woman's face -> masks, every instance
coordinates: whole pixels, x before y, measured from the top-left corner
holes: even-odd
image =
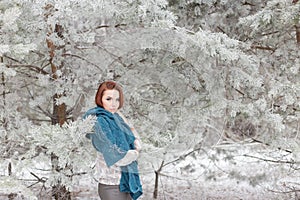
[[[114,90],[105,90],[102,97],[102,104],[104,109],[112,113],[115,113],[118,109],[120,104],[119,97],[119,92],[120,91],[112,89]]]

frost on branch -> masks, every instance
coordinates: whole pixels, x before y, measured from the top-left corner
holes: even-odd
[[[12,195],[15,197],[13,198],[27,199],[34,200],[38,200],[38,199],[30,189],[28,189],[26,185],[21,181],[19,181],[15,178],[3,176],[1,176],[0,179],[0,196],[5,195]]]
[[[0,73],[3,73],[6,77],[15,76],[16,75],[16,71],[12,69],[5,67],[7,66],[3,63],[0,63]]]
[[[91,128],[94,122],[94,119],[89,118],[83,121],[79,120],[68,124],[62,127],[54,125],[48,125],[44,124],[40,126],[32,126],[32,128],[27,136],[31,141],[30,148],[23,156],[23,160],[20,160],[14,165],[19,171],[24,173],[33,172],[39,176],[46,176],[44,185],[49,186],[55,185],[59,180],[71,190],[75,183],[86,174],[92,176],[93,172],[92,168],[95,160],[95,152],[85,135]],[[52,154],[58,155],[57,165],[59,169],[58,171],[51,171],[51,163],[50,158]],[[26,164],[30,159],[31,166]],[[45,169],[45,171],[39,171],[39,169]],[[68,168],[68,166],[72,166],[72,168]],[[26,166],[26,169],[23,167]]]
[[[1,30],[6,31],[17,31],[18,29],[17,22],[16,22],[17,20],[20,16],[22,12],[20,8],[16,7],[14,7],[6,9],[4,13],[2,14],[0,14],[0,21],[2,21],[3,25],[2,24]]]

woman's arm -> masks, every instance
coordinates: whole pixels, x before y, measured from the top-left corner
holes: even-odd
[[[128,165],[134,161],[137,160],[138,156],[139,156],[139,152],[136,150],[128,150],[126,154],[122,159],[115,163],[116,166],[124,166]]]

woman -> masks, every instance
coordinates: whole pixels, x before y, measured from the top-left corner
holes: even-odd
[[[97,169],[99,176],[98,192],[101,200],[127,200],[139,198],[142,194],[142,187],[140,181],[137,164],[137,160],[141,146],[138,136],[133,127],[130,127],[123,115],[118,110],[123,107],[124,97],[122,89],[118,84],[112,81],[106,81],[99,85],[95,98],[96,107],[88,110],[84,117],[91,115],[96,116],[97,120],[94,127],[94,132],[86,135],[88,138],[92,140],[92,144],[99,153],[97,161]]]

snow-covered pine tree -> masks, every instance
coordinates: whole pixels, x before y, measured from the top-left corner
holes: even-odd
[[[58,179],[71,191],[78,178],[91,171],[90,166],[93,161],[94,154],[84,137],[84,132],[90,128],[92,123],[82,123],[81,118],[82,113],[93,105],[93,99],[99,82],[106,79],[114,79],[123,85],[127,99],[124,113],[129,116],[137,127],[145,144],[144,154],[141,159],[142,172],[147,175],[160,167],[163,161],[167,163],[194,149],[206,141],[206,137],[215,137],[219,138],[223,136],[222,127],[225,123],[215,119],[230,119],[242,113],[256,126],[260,125],[261,120],[268,120],[268,126],[278,129],[282,127],[280,115],[273,113],[269,115],[261,115],[267,108],[267,103],[260,98],[265,86],[256,57],[250,52],[251,45],[229,38],[227,30],[222,33],[208,30],[204,27],[190,29],[177,25],[174,12],[168,11],[168,2],[163,0],[151,1],[129,1],[77,0],[57,1],[4,0],[0,2],[1,16],[1,39],[2,73],[6,74],[4,91],[15,91],[8,99],[21,99],[21,103],[5,107],[5,113],[16,113],[18,123],[24,122],[7,132],[2,121],[1,130],[11,136],[17,136],[26,149],[13,148],[14,156],[5,157],[3,165],[12,160],[13,172],[27,170],[36,173],[37,163],[43,163],[42,169],[50,169],[50,154],[55,154],[58,158],[57,166],[64,168],[67,165],[72,165],[74,169],[57,172],[49,170],[46,174],[40,173],[35,176],[45,176],[47,179],[37,179],[37,183],[47,187],[56,184]],[[50,123],[53,118],[52,108],[64,104],[67,123],[61,127]],[[7,124],[13,127],[14,120],[6,115],[2,119],[8,119]],[[20,178],[28,175],[23,173],[14,174]],[[52,55],[48,52],[51,47],[55,48]],[[52,42],[53,46],[47,46],[47,40]],[[153,168],[148,167],[154,158]],[[53,105],[53,97],[59,95]],[[46,12],[48,8],[52,9],[50,13]]]
[[[298,103],[299,95],[299,75],[299,1],[258,1],[254,0],[248,1],[233,1],[229,0],[225,1],[207,1],[203,0],[185,1],[169,1],[172,2],[173,11],[179,16],[178,24],[196,30],[201,26],[202,29],[225,33],[231,38],[235,38],[246,43],[251,49],[248,53],[256,56],[259,60],[259,72],[264,78],[263,86],[257,96],[252,96],[252,91],[245,96],[243,90],[239,90],[238,93],[233,93],[229,90],[236,90],[236,87],[227,87],[227,91],[235,96],[242,94],[244,101],[252,102],[254,109],[248,108],[255,111],[257,119],[249,119],[247,114],[234,117],[226,116],[224,117],[230,117],[229,129],[234,135],[241,135],[252,129],[251,124],[256,124],[255,129],[260,139],[271,148],[279,150],[276,152],[286,151],[291,158],[292,162],[297,165],[299,159],[298,130],[299,107]],[[278,182],[285,178],[290,171],[286,170],[279,176],[275,177]],[[298,172],[293,170],[293,175]],[[287,158],[283,157],[280,159],[284,160]],[[282,187],[278,184],[278,188]]]
[[[298,131],[299,105],[299,86],[300,82],[299,75],[299,39],[299,17],[300,9],[299,2],[271,0],[267,2],[265,6],[260,10],[252,15],[240,19],[239,25],[241,26],[245,36],[250,39],[249,42],[254,53],[258,55],[260,62],[260,72],[264,77],[265,91],[260,100],[266,103],[266,107],[264,115],[269,117],[264,117],[265,126],[269,126],[275,124],[279,124],[278,128],[269,132],[277,133],[272,136],[266,137],[267,141],[272,143],[273,139],[282,136],[287,139],[287,143],[273,144],[276,146],[280,145],[288,148],[295,149],[294,137],[296,137]],[[283,131],[281,135],[278,130],[279,126]]]

